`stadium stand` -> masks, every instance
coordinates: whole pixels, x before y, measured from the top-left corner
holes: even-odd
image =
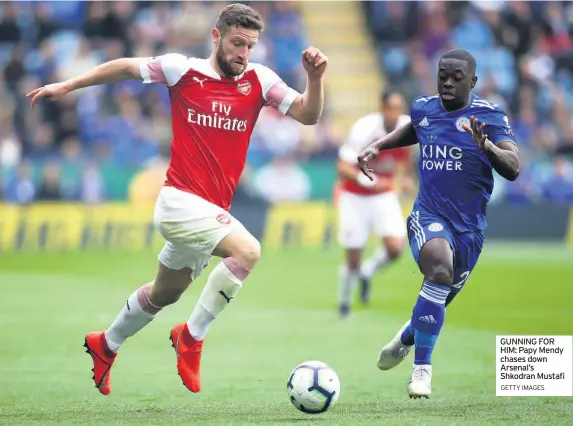
[[[253,137],[241,194],[248,197],[259,195],[273,202],[293,199],[292,193],[269,192],[260,175],[291,173],[302,186],[295,192],[302,199],[329,198],[335,177],[334,164],[337,147],[354,119],[376,108],[376,93],[385,85],[399,86],[410,100],[418,93],[434,93],[436,58],[446,49],[462,46],[472,51],[478,59],[479,93],[507,109],[520,144],[524,165],[520,179],[513,185],[497,184],[495,198],[517,203],[544,202],[573,203],[573,41],[573,6],[566,2],[452,2],[385,2],[335,2],[329,14],[317,13],[314,2],[252,2],[268,24],[251,60],[273,67],[287,83],[300,90],[305,84],[299,61],[300,51],[311,41],[325,50],[331,59],[327,85],[327,108],[322,122],[307,129],[269,111],[264,111]],[[104,61],[123,56],[152,56],[168,52],[179,52],[192,56],[206,56],[210,48],[209,32],[222,2],[18,2],[0,4],[0,100],[3,106],[0,116],[0,194],[5,202],[23,204],[37,200],[76,200],[88,203],[127,199],[151,204],[163,178],[171,135],[166,89],[160,86],[131,82],[82,90],[56,102],[46,102],[32,111],[24,94],[30,89],[76,75]]]
[[[536,202],[573,203],[573,98],[573,4],[569,2],[482,1],[460,2],[362,2],[366,24],[371,34],[380,69],[389,84],[401,88],[410,101],[420,93],[434,93],[437,59],[443,52],[453,48],[466,48],[475,55],[478,66],[477,73],[481,79],[476,87],[478,94],[504,107],[508,113],[515,133],[519,142],[523,165],[520,177],[516,183],[508,185],[501,179],[496,180],[496,198],[518,203]]]

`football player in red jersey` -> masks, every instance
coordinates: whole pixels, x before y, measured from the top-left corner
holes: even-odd
[[[350,312],[353,288],[358,280],[361,284],[360,295],[363,303],[368,304],[370,297],[370,279],[376,271],[394,262],[403,250],[406,231],[406,227],[398,197],[394,189],[395,174],[404,174],[403,184],[407,187],[411,186],[412,163],[409,147],[393,150],[381,155],[371,164],[376,176],[371,181],[359,170],[357,157],[371,141],[380,138],[406,123],[410,122],[410,117],[404,113],[405,100],[401,94],[393,89],[388,89],[383,92],[380,98],[380,111],[363,116],[352,126],[347,139],[339,151],[338,169],[341,186],[338,200],[339,222],[339,242],[346,252],[346,261],[340,272],[340,289],[339,312],[341,318],[346,318]],[[382,243],[367,261],[361,264],[361,256],[372,232]]]
[[[275,73],[265,66],[248,62],[263,27],[261,19],[253,9],[241,4],[232,4],[222,9],[212,33],[213,51],[208,59],[188,58],[180,54],[168,54],[152,58],[122,58],[105,63],[77,78],[36,89],[28,94],[33,108],[41,98],[55,99],[80,88],[131,79],[167,85],[170,95],[173,135],[171,160],[165,184],[157,200],[154,217],[155,225],[166,241],[159,255],[159,268],[155,279],[141,287],[132,294],[112,325],[104,332],[91,332],[86,335],[85,345],[94,362],[94,381],[100,392],[106,395],[111,392],[110,370],[124,341],[148,324],[163,307],[175,303],[193,280],[197,278],[213,255],[222,258],[221,262],[214,268],[188,321],[174,326],[170,335],[177,357],[177,367],[184,385],[193,392],[200,392],[200,363],[203,341],[210,324],[235,297],[260,258],[260,244],[229,212],[233,195],[244,167],[251,134],[261,108],[268,105],[304,124],[313,125],[319,120],[323,107],[323,78],[328,62],[327,57],[315,47],[309,47],[302,54],[302,64],[307,73],[307,88],[301,95],[283,83]]]

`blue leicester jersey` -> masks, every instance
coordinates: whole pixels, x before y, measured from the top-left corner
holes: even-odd
[[[449,112],[444,109],[439,96],[419,97],[414,100],[411,109],[411,119],[418,138],[420,150],[419,170],[420,178],[420,188],[414,208],[424,210],[442,217],[456,232],[469,232],[486,229],[486,210],[494,185],[492,167],[486,155],[476,144],[462,126],[463,122],[470,126],[470,117],[476,117],[480,124],[486,122],[484,132],[493,143],[498,144],[503,141],[515,142],[514,136],[505,113],[500,107],[472,94],[470,103],[465,108],[455,111]]]

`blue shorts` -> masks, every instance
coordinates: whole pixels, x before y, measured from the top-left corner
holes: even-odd
[[[411,249],[415,261],[419,264],[420,251],[426,242],[434,238],[442,238],[448,241],[454,256],[454,282],[452,286],[452,296],[460,292],[468,279],[472,271],[476,265],[484,243],[484,235],[482,231],[460,233],[452,230],[442,218],[426,211],[420,210],[414,210],[409,216],[407,220],[408,236]]]

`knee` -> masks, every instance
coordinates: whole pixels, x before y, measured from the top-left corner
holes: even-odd
[[[253,270],[253,269],[258,262],[261,256],[261,244],[256,240],[254,239],[248,243],[243,245],[238,249],[231,253],[231,257],[237,260],[242,265],[249,270]]]
[[[388,237],[383,240],[383,244],[386,251],[388,260],[391,261],[395,260],[403,253],[405,243],[403,238],[393,237]]]
[[[447,262],[438,262],[429,267],[425,275],[425,279],[434,283],[439,284],[450,286],[453,284],[453,266]]]
[[[450,286],[453,284],[454,275],[453,260],[453,253],[448,241],[442,238],[434,238],[427,242],[423,247],[420,253],[420,265],[426,280],[439,284]]]
[[[349,272],[358,272],[360,268],[360,261],[356,259],[357,260],[351,260],[347,261],[347,268]]]
[[[403,252],[404,248],[404,244],[399,245],[387,246],[386,248],[388,259],[391,261],[398,259]]]
[[[360,271],[361,261],[361,249],[347,249],[346,254],[346,267],[348,271],[352,273]]]

